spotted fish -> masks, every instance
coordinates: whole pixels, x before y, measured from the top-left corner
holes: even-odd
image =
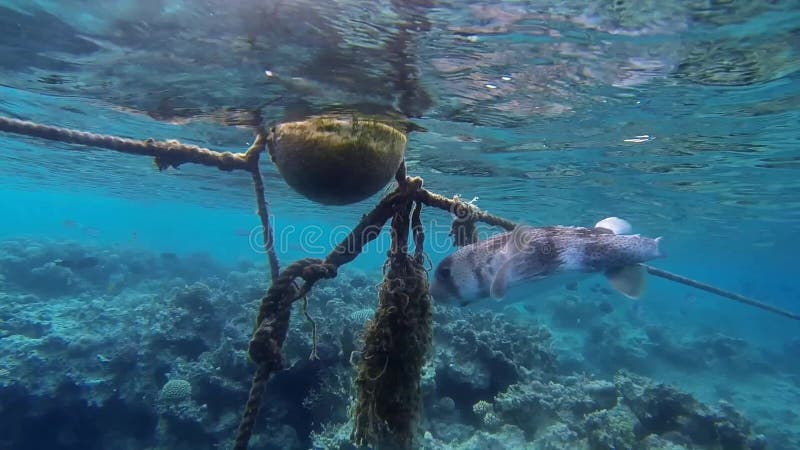
[[[443,302],[458,302],[463,305],[489,297],[502,300],[511,286],[530,287],[529,293],[538,292],[554,286],[563,286],[596,273],[604,273],[614,288],[629,298],[640,298],[645,288],[645,270],[639,263],[664,256],[659,247],[661,237],[653,239],[631,233],[631,225],[622,219],[610,217],[599,222],[592,228],[560,226],[542,227],[519,226],[514,230],[462,248],[445,258],[437,267],[430,291],[435,300]]]

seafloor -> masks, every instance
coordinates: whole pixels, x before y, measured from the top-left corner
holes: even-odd
[[[245,353],[249,334],[266,281],[264,268],[243,262],[236,267],[224,267],[205,255],[156,254],[130,250],[87,247],[77,243],[19,239],[0,242],[0,449],[157,449],[186,450],[229,448],[246,398],[253,369]],[[797,359],[800,341],[781,349],[761,350],[739,339],[712,332],[679,333],[631,316],[630,311],[616,307],[605,288],[598,286],[585,293],[564,291],[546,301],[505,309],[505,313],[436,306],[434,350],[424,374],[424,409],[417,446],[426,449],[723,449],[799,449],[798,414],[791,405],[800,403],[800,363]],[[284,349],[289,368],[272,379],[251,449],[353,448],[349,441],[348,407],[351,394],[352,358],[358,355],[360,329],[371,318],[379,276],[345,271],[335,281],[322,282],[310,298],[310,311],[320,328],[319,360],[311,362],[311,328],[298,309]],[[666,378],[675,381],[681,389],[658,382]],[[688,392],[715,400],[706,404]],[[779,392],[774,399],[763,392]]]

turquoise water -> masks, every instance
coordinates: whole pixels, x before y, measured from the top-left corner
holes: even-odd
[[[93,132],[135,138],[174,139],[222,151],[243,152],[252,141],[254,121],[270,125],[336,109],[401,113],[424,130],[410,133],[406,157],[409,174],[424,177],[426,188],[450,197],[457,194],[492,213],[534,226],[561,225],[590,226],[608,215],[626,218],[643,236],[663,236],[667,256],[653,265],[794,311],[800,311],[797,260],[800,223],[800,4],[796,2],[509,1],[505,2],[445,1],[125,1],[93,2],[0,1],[0,115]],[[147,158],[2,133],[0,137],[0,249],[0,314],[7,325],[0,335],[0,414],[8,420],[19,411],[31,419],[14,421],[16,432],[0,432],[0,448],[209,448],[230,445],[252,371],[243,352],[258,298],[267,287],[265,257],[251,241],[258,226],[249,175],[190,165],[159,172]],[[656,278],[639,302],[597,290],[607,284],[598,276],[574,291],[558,290],[506,309],[496,304],[451,314],[503,313],[504,320],[524,326],[547,326],[553,335],[551,348],[564,364],[557,376],[587,373],[607,380],[623,368],[676,386],[711,406],[724,399],[742,412],[771,448],[800,449],[800,418],[793,408],[800,399],[800,329],[795,322]],[[228,391],[203,390],[217,376],[196,366],[204,353],[189,352],[154,362],[157,340],[128,367],[104,370],[88,367],[110,343],[148,337],[113,325],[153,314],[147,326],[156,329],[158,305],[180,296],[170,291],[197,281],[208,285],[227,316],[207,318],[238,329],[231,342],[238,358],[225,378]],[[348,206],[318,206],[288,188],[266,157],[261,162],[282,264],[309,255],[321,257],[382,195]],[[427,393],[422,430],[431,432],[430,448],[486,448],[476,436],[509,434],[509,429],[480,428],[469,405],[457,403],[458,419],[440,413],[439,398],[458,397],[450,388]],[[346,413],[311,407],[313,420],[265,409],[260,431],[292,428],[296,440],[261,441],[252,448],[310,448],[309,433],[346,420]],[[207,415],[157,411],[158,389],[170,378],[189,379]],[[426,249],[433,266],[450,253],[448,213],[425,210]],[[382,236],[348,270],[378,284],[389,237]],[[544,445],[545,423],[532,431],[508,418],[504,424],[524,429],[524,439],[498,448],[609,448],[595,442]],[[55,260],[100,255],[97,267],[34,272]],[[350,294],[346,279],[329,287],[312,309]],[[558,310],[565,301],[591,305],[606,301],[614,312],[600,317],[597,309]],[[57,371],[68,371],[73,400],[43,408],[65,388]],[[735,343],[726,357],[704,353],[720,334]],[[610,329],[619,335],[613,345],[593,349],[588,343]],[[50,341],[78,342],[85,338],[94,344],[62,351]],[[68,304],[101,301],[81,317]],[[208,353],[222,353],[217,335],[204,338]],[[52,440],[33,438],[47,424],[58,431]],[[457,438],[441,431],[446,422],[465,427]],[[250,281],[229,296],[233,273]],[[491,402],[496,392],[471,391],[467,397]],[[126,258],[138,259],[148,270],[136,276]],[[83,330],[80,323],[109,321],[108,328]],[[70,408],[82,408],[75,423],[65,419]],[[660,448],[637,435],[637,448]],[[340,360],[337,380],[352,375]],[[438,312],[436,326],[447,327],[447,313]],[[564,420],[581,437],[586,428]],[[119,394],[96,393],[95,383]],[[49,380],[36,390],[33,375]],[[228,395],[236,401],[214,401],[214,395]],[[102,422],[95,415],[114,416],[118,421]],[[335,320],[325,332],[339,336]],[[719,448],[695,442],[685,448]],[[499,231],[482,227],[482,237]],[[189,337],[196,324],[181,330]]]

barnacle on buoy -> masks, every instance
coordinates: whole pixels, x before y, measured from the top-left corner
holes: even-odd
[[[407,139],[404,133],[391,126],[376,120],[338,117],[316,117],[307,120],[280,124],[273,129],[268,141],[269,152],[273,161],[289,186],[309,199],[322,204],[341,205],[357,202],[375,194],[391,180],[403,160]]]

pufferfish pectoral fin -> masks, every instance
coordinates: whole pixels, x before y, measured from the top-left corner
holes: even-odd
[[[506,292],[511,270],[513,269],[513,262],[514,258],[511,258],[502,265],[495,275],[490,286],[490,294],[493,299],[500,301],[505,297]]]
[[[528,257],[526,254],[516,254],[505,261],[497,271],[492,281],[490,288],[490,294],[493,299],[500,301],[505,297],[509,283],[523,279],[534,279],[540,276],[544,268],[536,259]]]
[[[520,253],[523,251],[526,244],[526,236],[525,234],[527,227],[523,225],[518,225],[509,234],[509,238],[501,251],[499,256],[505,260],[494,275],[490,287],[490,296],[494,299],[500,301],[505,297],[508,284],[511,274],[519,260]]]
[[[646,269],[641,265],[637,264],[608,270],[605,274],[613,288],[627,297],[633,299],[639,299],[644,292],[646,284]]]

